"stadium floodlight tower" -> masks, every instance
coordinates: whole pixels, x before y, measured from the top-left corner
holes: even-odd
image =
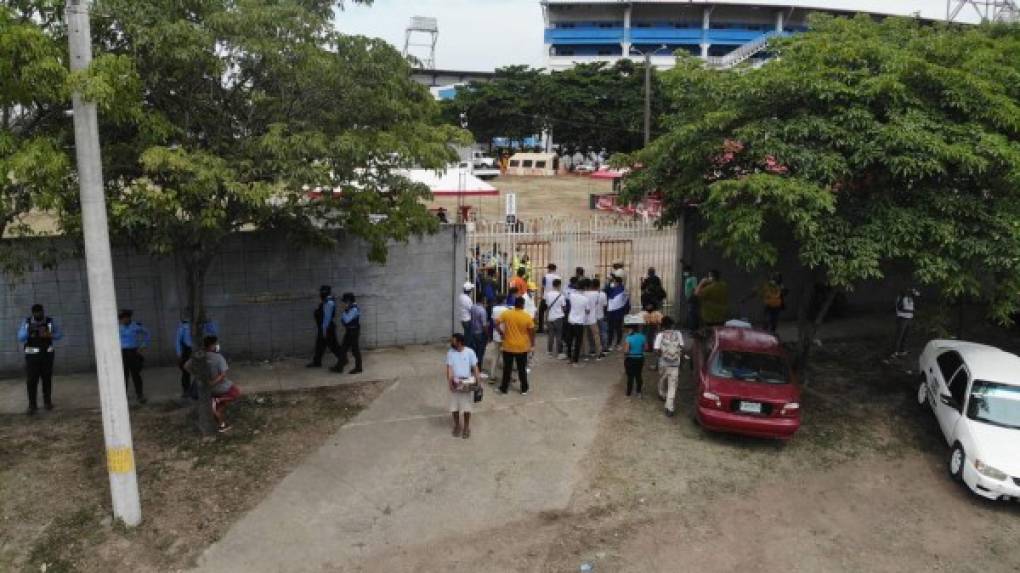
[[[969,6],[982,22],[1015,22],[1020,21],[1020,8],[1014,0],[947,0],[947,22],[959,21],[964,16],[964,9]]]
[[[405,32],[405,43],[403,53],[404,57],[414,56],[423,69],[435,69],[435,51],[439,33],[437,19],[432,17],[413,16]],[[428,58],[420,58],[411,53],[411,48],[424,48],[428,50]],[[428,38],[420,39],[422,35]]]

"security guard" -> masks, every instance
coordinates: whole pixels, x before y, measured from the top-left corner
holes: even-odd
[[[149,331],[140,323],[133,321],[133,311],[125,309],[117,313],[120,324],[120,340],[122,351],[122,357],[125,374],[125,384],[127,385],[129,377],[133,382],[135,390],[136,399],[139,404],[144,404],[148,401],[144,394],[143,380],[141,374],[144,364],[142,350],[148,347],[151,339]]]
[[[36,304],[31,307],[31,316],[27,317],[21,325],[17,334],[18,341],[24,345],[23,349],[25,354],[28,398],[29,400],[28,415],[35,415],[38,409],[37,402],[37,391],[40,379],[42,380],[44,405],[47,410],[53,410],[52,393],[52,375],[54,360],[53,342],[61,339],[63,335],[53,318],[45,316],[43,305]]]
[[[337,340],[335,319],[336,309],[336,300],[331,294],[331,285],[322,285],[319,290],[320,298],[320,303],[313,314],[316,326],[316,338],[313,359],[306,367],[311,368],[318,368],[322,366],[322,358],[327,347],[337,357],[339,366],[341,359],[341,353]]]
[[[341,315],[341,321],[345,329],[343,340],[340,347],[339,362],[332,370],[341,374],[347,363],[347,351],[351,352],[355,361],[355,368],[351,370],[349,374],[357,374],[362,372],[362,358],[359,345],[360,329],[360,312],[353,293],[347,292],[342,295],[341,300],[344,304],[344,309]]]
[[[178,366],[181,372],[181,383],[182,391],[181,398],[185,399],[189,397],[196,398],[196,396],[190,392],[191,386],[191,374],[184,366],[188,361],[192,354],[192,341],[190,321],[186,318],[182,318],[178,327],[175,339],[175,348],[178,359]],[[206,336],[219,336],[218,327],[214,321],[208,321],[203,326],[203,338]],[[190,316],[190,311],[186,311],[188,316]]]

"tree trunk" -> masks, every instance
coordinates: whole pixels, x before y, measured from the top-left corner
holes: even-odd
[[[838,293],[836,289],[830,287],[823,300],[820,308],[815,316],[810,316],[810,309],[814,301],[814,276],[805,281],[802,285],[802,294],[798,310],[798,342],[797,357],[794,369],[799,373],[802,384],[806,386],[809,382],[809,377],[807,371],[815,337],[819,328],[824,321]],[[803,290],[808,290],[810,294],[804,295]]]
[[[208,256],[196,255],[185,259],[185,264],[188,292],[188,303],[191,310],[192,369],[193,381],[197,391],[197,400],[194,406],[194,412],[199,432],[203,435],[216,433],[217,425],[212,409],[210,381],[212,377],[206,357],[203,341],[207,319],[204,300],[204,290],[207,273],[211,260]]]

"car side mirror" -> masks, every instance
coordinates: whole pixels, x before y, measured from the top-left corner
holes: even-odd
[[[945,405],[950,407],[958,411],[960,410],[960,406],[957,402],[952,396],[947,394],[944,394],[940,396],[941,403]]]

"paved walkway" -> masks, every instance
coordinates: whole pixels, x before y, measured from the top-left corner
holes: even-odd
[[[448,394],[440,373],[444,352],[443,347],[409,349],[398,359],[402,372],[383,395],[287,476],[261,504],[249,513],[199,559],[199,569],[212,572],[235,571],[270,572],[357,570],[411,548],[454,537],[470,544],[471,532],[493,528],[535,513],[566,508],[580,476],[579,461],[594,440],[600,410],[623,371],[618,359],[588,363],[577,369],[541,355],[536,359],[531,394],[498,395],[490,385],[483,402],[476,407],[470,440],[453,439],[447,410]]]

